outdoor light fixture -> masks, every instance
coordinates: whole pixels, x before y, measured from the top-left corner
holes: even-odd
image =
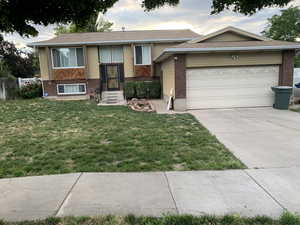
[[[231,55],[232,60],[238,60],[239,58],[239,56],[237,55]]]

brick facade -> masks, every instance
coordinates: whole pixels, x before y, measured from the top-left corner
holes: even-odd
[[[72,80],[43,80],[44,95],[45,94],[47,93],[48,96],[58,96],[57,91],[57,84],[61,84],[84,83],[86,84],[86,94],[89,95],[94,95],[95,93],[96,92],[101,90],[99,90],[100,86],[100,79],[83,79],[85,80],[79,79],[77,79]]]
[[[294,65],[294,61],[295,51],[293,50],[287,50],[282,52],[282,64],[280,65],[279,76],[279,85],[286,86],[293,86],[293,79]]]
[[[186,98],[186,59],[185,55],[181,54],[183,55],[176,55],[174,56],[175,62],[175,98]]]

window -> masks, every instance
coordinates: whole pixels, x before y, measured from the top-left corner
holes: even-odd
[[[53,68],[70,68],[83,67],[84,65],[83,49],[81,48],[53,48],[52,50],[52,54]]]
[[[151,65],[151,47],[146,45],[141,45],[143,46],[135,46],[135,65]]]
[[[100,63],[123,63],[123,48],[121,47],[103,47],[99,49],[100,53]]]
[[[85,83],[82,83],[78,84],[58,84],[57,87],[57,93],[60,95],[78,94],[85,94],[86,92],[86,85]]]

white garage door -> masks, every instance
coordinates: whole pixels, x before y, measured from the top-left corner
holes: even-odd
[[[190,109],[215,108],[246,107],[268,106],[272,106],[274,102],[274,95],[270,87],[278,84],[279,68],[278,66],[244,66],[242,67],[223,67],[213,68],[191,69],[187,69],[187,108]]]

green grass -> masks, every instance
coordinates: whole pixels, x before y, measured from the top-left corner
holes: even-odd
[[[296,109],[291,109],[291,111],[298,112],[300,112],[300,108]]]
[[[58,101],[36,100],[1,101],[0,105],[0,177],[8,177],[53,174],[75,172],[109,172],[184,170],[231,169],[244,168],[243,164],[238,160],[213,136],[189,114],[161,115],[154,113],[147,113],[135,112],[125,107],[100,107],[90,101]]]
[[[208,216],[204,216],[198,217],[187,215],[176,216],[152,217],[136,217],[131,215],[124,217],[113,216],[91,217],[76,217],[54,218],[49,218],[45,220],[32,221],[14,222],[8,222],[0,221],[0,225],[300,225],[300,219],[298,215],[294,215],[286,212],[277,220],[267,217],[261,216],[250,218],[242,217],[235,215],[229,215],[222,217]]]

